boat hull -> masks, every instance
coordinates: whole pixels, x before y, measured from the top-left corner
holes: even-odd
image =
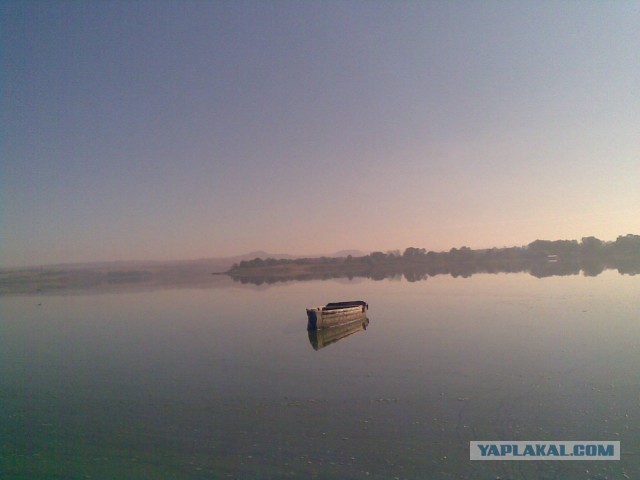
[[[318,330],[335,327],[359,321],[362,322],[366,309],[366,305],[358,305],[342,308],[335,308],[319,307],[307,309],[308,323],[307,328],[309,331]]]

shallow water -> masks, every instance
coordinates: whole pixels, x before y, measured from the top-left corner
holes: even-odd
[[[588,479],[640,478],[640,276],[624,276],[609,271],[597,277],[570,276],[539,279],[525,274],[475,275],[467,279],[440,276],[413,283],[402,280],[312,281],[256,286],[222,283],[214,287],[50,296],[7,296],[0,298],[0,378],[1,478],[172,478],[359,478]],[[470,440],[620,440],[622,451],[621,461],[469,462]],[[362,299],[370,304],[368,327],[316,351],[307,333],[305,307],[331,301]]]

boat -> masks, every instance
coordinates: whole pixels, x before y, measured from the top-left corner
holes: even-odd
[[[340,326],[318,330],[308,331],[309,342],[314,350],[318,350],[348,337],[366,330],[369,324],[369,320],[365,313],[361,313],[361,320],[348,323]]]
[[[311,331],[334,327],[357,321],[362,321],[362,317],[368,308],[368,304],[363,301],[360,300],[356,301],[352,301],[328,303],[324,306],[313,307],[306,309],[308,319],[307,330]]]

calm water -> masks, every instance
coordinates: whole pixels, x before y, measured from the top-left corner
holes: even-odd
[[[477,275],[466,279],[441,276],[420,282],[392,281],[312,281],[256,287],[228,283],[209,287],[59,296],[7,296],[0,298],[0,478],[75,479],[349,478],[354,479],[599,479],[640,478],[640,277],[607,272],[597,277],[570,276],[539,279],[523,274]],[[469,462],[469,440],[620,440],[623,460],[615,462]],[[306,330],[305,306],[361,298],[370,304],[368,328],[315,351]]]

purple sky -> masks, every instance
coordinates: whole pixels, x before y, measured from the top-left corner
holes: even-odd
[[[437,250],[463,246],[480,247],[525,244],[537,238],[556,239],[594,235],[605,240],[640,231],[640,2],[360,2],[263,1],[247,2],[60,2],[0,2],[2,51],[0,265],[11,266],[83,261],[195,258],[241,254],[258,249],[299,254],[328,253],[342,249],[383,250],[414,246]]]

